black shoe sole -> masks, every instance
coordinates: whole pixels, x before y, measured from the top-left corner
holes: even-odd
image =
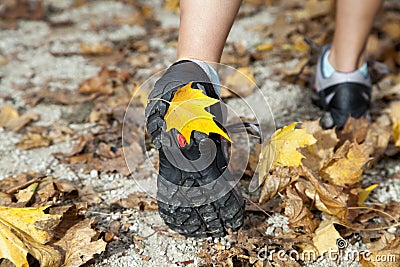
[[[229,191],[219,199],[211,200],[215,195],[204,189],[204,185],[210,184],[221,176],[227,165],[226,160],[222,152],[222,145],[219,136],[209,137],[215,144],[217,148],[217,156],[213,163],[202,171],[192,172],[183,171],[177,168],[167,160],[166,156],[163,150],[163,144],[159,137],[156,146],[159,150],[160,158],[159,170],[160,174],[157,179],[157,187],[158,210],[161,217],[170,228],[178,233],[188,237],[220,237],[226,235],[228,228],[236,231],[243,225],[244,219],[244,209],[245,203],[239,192],[234,188]],[[160,135],[163,130],[163,118],[166,112],[167,107],[161,108],[154,108],[149,111],[147,115],[148,119],[147,128],[148,132],[154,137]],[[191,148],[185,149],[188,155],[198,154],[198,145],[201,141],[204,135],[195,131],[191,140]],[[160,90],[156,93],[154,89],[149,97],[154,98],[166,98],[170,99],[172,92],[166,96],[164,91]],[[216,187],[225,188],[231,184],[230,178],[219,179],[218,182],[214,183]],[[178,202],[195,203],[200,204],[184,205],[173,205],[168,203],[180,203]],[[165,134],[176,141],[174,132]],[[198,138],[194,136],[203,136]],[[184,186],[184,189],[178,186]]]

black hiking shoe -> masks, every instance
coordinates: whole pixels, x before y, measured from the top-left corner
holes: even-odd
[[[359,118],[363,116],[366,116],[370,105],[371,93],[371,80],[368,74],[366,78],[359,70],[347,73],[341,72],[335,72],[327,78],[323,71],[323,63],[322,63],[324,56],[330,49],[330,45],[328,45],[323,47],[322,52],[319,58],[317,66],[315,83],[316,95],[313,99],[314,104],[315,104],[325,111],[325,113],[321,120],[321,125],[325,128],[331,128],[335,126],[339,129],[342,129],[349,117]]]
[[[244,200],[234,186],[235,182],[228,169],[228,141],[219,135],[212,133],[208,136],[200,132],[193,131],[189,145],[184,138],[175,128],[167,132],[164,117],[168,109],[168,103],[155,99],[160,98],[170,101],[178,88],[192,82],[192,88],[201,89],[205,95],[220,100],[219,94],[211,82],[210,75],[204,67],[193,61],[185,60],[173,64],[157,82],[149,97],[150,101],[146,108],[147,130],[152,136],[154,146],[159,150],[159,173],[157,181],[157,197],[159,214],[168,226],[173,230],[185,236],[192,237],[217,237],[224,236],[229,228],[236,232],[242,225],[244,218]],[[224,121],[224,110],[221,104],[217,103],[206,110],[215,116],[215,120],[218,125],[222,125]]]

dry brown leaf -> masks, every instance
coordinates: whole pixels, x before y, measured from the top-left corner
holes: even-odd
[[[304,8],[296,11],[294,13],[295,18],[299,20],[303,20],[301,19],[307,20],[326,15],[332,12],[333,8],[333,1],[331,0],[325,0],[321,1],[317,0],[307,0],[305,4]]]
[[[24,207],[31,199],[35,193],[39,183],[33,183],[24,189],[19,191],[15,194],[16,200],[17,198],[17,203],[21,205],[21,207]]]
[[[301,69],[305,66],[309,59],[305,58],[298,62],[294,68],[283,67],[279,69],[279,72],[285,74],[287,76],[295,75],[300,73]]]
[[[91,204],[97,204],[101,202],[102,200],[99,195],[93,188],[91,185],[86,185],[81,189],[79,190],[79,194],[80,200]]]
[[[25,137],[23,137],[17,144],[16,142],[16,146],[26,150],[42,147],[47,147],[51,145],[51,140],[48,138],[43,136],[43,135],[35,133],[32,133],[28,132]]]
[[[0,111],[0,127],[4,127],[9,130],[11,130],[17,132],[32,121],[35,121],[39,119],[39,115],[32,113],[28,113],[24,114],[21,116],[19,115],[17,110],[11,106],[9,105],[4,105]]]
[[[400,24],[397,22],[399,21],[391,21],[386,23],[382,26],[382,30],[387,34],[393,39],[400,39]]]
[[[313,238],[313,242],[314,246],[318,249],[319,255],[323,255],[324,252],[335,251],[339,251],[337,244],[337,239],[342,238],[339,233],[335,228],[334,224],[338,220],[334,218],[336,217],[330,216],[329,219],[322,221],[316,230]]]
[[[315,203],[316,208],[327,213],[338,217],[341,221],[345,221],[348,213],[348,208],[349,194],[343,192],[343,188],[323,183],[320,179],[318,179],[314,173],[309,169],[303,165],[302,170],[304,175],[311,183],[315,190],[308,190],[307,194]]]
[[[313,233],[317,225],[316,220],[313,219],[313,215],[310,211],[304,204],[303,199],[301,198],[293,187],[288,187],[285,193],[286,197],[283,204],[285,211],[284,210],[285,215],[289,218],[290,225],[293,229],[297,229],[300,227],[304,229],[308,233]]]
[[[342,186],[351,185],[356,183],[360,181],[363,170],[364,165],[370,160],[368,153],[368,147],[364,144],[359,145],[356,143],[351,143],[347,140],[335,153],[327,162],[322,168],[320,172],[323,178],[331,183],[335,185]]]
[[[81,43],[80,44],[80,49],[83,54],[97,55],[110,54],[113,52],[113,49],[111,45],[100,42],[96,42],[88,44],[88,43],[83,42]]]
[[[93,219],[85,219],[85,220],[76,224],[67,230],[66,234],[58,241],[54,244],[64,251],[65,255],[65,260],[63,266],[68,267],[78,267],[85,263],[93,258],[94,254],[100,254],[105,250],[107,243],[101,239],[98,239],[98,235],[96,231],[91,228],[91,226],[93,223]]]
[[[12,199],[12,195],[7,193],[1,192],[0,193],[0,206],[10,206],[13,200]]]
[[[304,166],[305,166],[316,172],[318,172],[326,162],[334,154],[334,150],[339,140],[334,129],[324,130],[320,125],[319,119],[315,121],[304,121],[302,124],[302,128],[305,128],[309,134],[312,134],[316,140],[316,143],[300,149],[301,153],[305,156],[302,160]]]
[[[275,167],[271,174],[267,175],[264,182],[260,192],[259,203],[264,203],[269,200],[276,196],[279,192],[283,191],[287,186],[295,181],[300,177],[296,169],[292,168],[284,167]]]
[[[74,135],[76,132],[67,126],[65,125],[61,125],[55,124],[57,125],[53,125],[52,128],[49,133],[48,136],[54,143],[70,140],[72,135]]]
[[[2,8],[0,11],[0,17],[3,19],[12,19],[10,20],[18,19],[35,20],[39,20],[44,18],[46,12],[44,3],[40,1],[31,3],[29,0],[15,0],[13,1],[2,1]]]
[[[373,158],[370,164],[373,164],[379,160],[384,154],[388,146],[391,137],[391,133],[390,120],[387,115],[382,115],[373,123],[371,125],[368,130],[365,140],[364,144],[368,149],[368,154]]]
[[[232,92],[242,97],[244,97],[250,95],[253,91],[255,87],[255,81],[254,76],[250,68],[246,67],[242,67],[237,70],[230,75],[226,77],[224,85],[226,86],[228,90],[232,90]]]
[[[368,131],[370,127],[370,123],[368,119],[364,117],[362,117],[358,119],[356,119],[350,116],[346,123],[344,127],[339,133],[339,139],[341,140],[341,144],[347,140],[351,141],[355,140],[358,143],[363,143],[367,135]]]
[[[118,77],[117,76],[117,72],[106,68],[103,68],[99,73],[97,76],[93,77],[82,82],[79,86],[79,92],[85,94],[98,93],[106,95],[110,95],[114,90],[112,83],[110,83],[110,79]]]
[[[149,54],[139,53],[137,54],[136,54],[129,56],[126,60],[128,64],[134,67],[144,68],[149,66],[149,61],[151,60],[151,56]]]
[[[132,193],[126,198],[121,199],[113,203],[119,205],[122,207],[127,208],[131,208],[136,209],[142,211],[157,211],[158,207],[157,202],[155,199],[144,193],[139,192],[135,193]]]

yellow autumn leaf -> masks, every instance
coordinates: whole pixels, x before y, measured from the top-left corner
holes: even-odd
[[[358,192],[358,204],[362,204],[368,197],[373,190],[377,187],[378,187],[378,184],[374,184],[364,189],[362,189],[360,188]]]
[[[213,120],[214,116],[205,110],[205,108],[219,102],[219,100],[209,97],[203,94],[202,90],[191,88],[192,83],[188,83],[188,84],[178,89],[170,103],[170,105],[164,118],[167,126],[166,131],[170,131],[173,128],[177,129],[185,138],[188,143],[190,143],[190,138],[191,134],[194,130],[208,134],[211,132],[219,134],[228,140],[231,141],[228,135],[220,128],[217,125]]]
[[[272,49],[273,48],[273,44],[271,43],[267,43],[265,44],[261,44],[256,47],[256,50],[259,51],[268,51]]]
[[[303,147],[314,144],[317,140],[310,134],[308,134],[306,129],[294,129],[299,122],[295,122],[283,128],[276,131],[271,137],[269,144],[266,145],[261,153],[260,165],[259,170],[259,182],[261,183],[265,175],[270,168],[276,166],[284,166],[289,167],[302,165],[301,159],[305,157],[296,149]]]
[[[322,221],[318,227],[315,231],[315,234],[312,240],[314,245],[317,249],[321,256],[324,252],[335,251],[339,251],[338,245],[340,245],[340,249],[344,249],[347,245],[347,243],[344,239],[339,242],[336,241],[342,238],[337,230],[335,229],[334,224],[337,220],[332,215],[328,220]]]
[[[7,259],[14,263],[17,267],[29,267],[26,257],[28,253],[30,254],[39,261],[41,266],[58,266],[61,260],[59,252],[50,246],[44,244],[52,237],[45,229],[50,229],[54,227],[59,223],[61,216],[57,215],[50,215],[42,212],[49,207],[29,208],[19,208],[1,207],[0,205],[0,259]]]
[[[396,101],[391,104],[389,111],[390,117],[391,115],[393,134],[393,138],[395,146],[400,146],[400,101]]]
[[[330,182],[335,185],[344,186],[354,184],[360,181],[363,170],[364,165],[370,160],[368,152],[368,147],[364,144],[359,145],[356,143],[351,143],[347,140],[335,153],[331,159],[325,164],[321,170],[321,173],[324,179]]]
[[[393,127],[393,136],[395,144],[395,146],[400,146],[400,121],[397,121],[397,122],[393,124],[392,129]]]
[[[166,0],[164,4],[164,8],[171,11],[178,13],[180,10],[180,1],[178,0]]]

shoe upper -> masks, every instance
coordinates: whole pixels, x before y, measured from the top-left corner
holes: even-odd
[[[330,50],[330,45],[323,47],[317,66],[315,84],[318,96],[319,96],[318,105],[323,108],[326,112],[325,116],[322,118],[321,123],[324,128],[330,128],[335,126],[339,129],[343,127],[349,117],[359,118],[367,113],[369,107],[371,95],[371,80],[369,75],[365,76],[358,70],[346,73],[336,71],[328,77],[325,76],[323,70],[323,61],[325,54]]]

